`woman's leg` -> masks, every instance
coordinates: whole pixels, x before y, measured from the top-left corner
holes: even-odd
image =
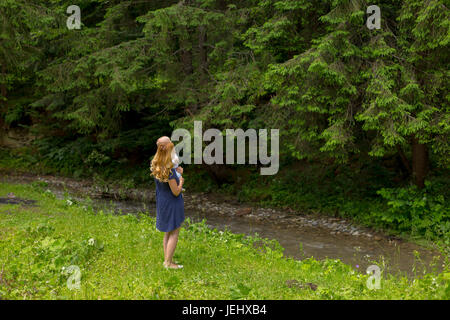
[[[167,244],[169,239],[170,233],[171,232],[165,232],[163,241],[164,255],[164,260],[167,261]]]
[[[176,246],[177,245],[179,232],[181,228],[180,227],[170,232],[168,232],[168,240],[166,246],[165,265],[169,265],[173,264],[172,260]]]

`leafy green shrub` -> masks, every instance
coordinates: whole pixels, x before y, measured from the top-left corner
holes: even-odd
[[[434,239],[441,237],[447,241],[450,237],[450,209],[443,194],[432,194],[432,184],[428,182],[423,190],[418,189],[415,185],[405,188],[385,188],[378,191],[378,194],[382,196],[387,202],[387,209],[376,213],[378,217],[381,221],[381,223],[402,232],[410,232],[414,235],[424,236],[425,238]]]

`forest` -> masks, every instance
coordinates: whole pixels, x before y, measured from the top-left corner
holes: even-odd
[[[132,0],[0,0],[0,175],[15,171],[88,179],[98,186],[119,186],[124,189],[153,188],[154,182],[149,170],[150,162],[156,151],[156,140],[181,128],[194,134],[194,122],[201,122],[203,130],[216,129],[224,134],[227,129],[279,129],[279,169],[276,174],[261,175],[262,162],[229,163],[224,160],[213,164],[190,162],[183,166],[187,191],[227,195],[242,203],[348,219],[356,223],[388,234],[438,247],[448,254],[450,245],[450,142],[450,49],[450,4],[448,0]],[[367,10],[370,5],[379,7],[379,28],[368,28],[373,12]]]

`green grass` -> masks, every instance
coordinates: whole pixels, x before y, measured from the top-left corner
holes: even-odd
[[[163,268],[162,233],[156,230],[154,218],[142,214],[137,217],[129,215],[118,216],[107,212],[94,212],[89,203],[74,203],[65,199],[56,199],[54,195],[38,186],[0,183],[0,197],[12,192],[18,197],[37,200],[36,206],[0,204],[0,299],[7,299],[446,299],[450,299],[449,268],[439,274],[430,273],[413,280],[388,275],[382,278],[380,290],[369,290],[366,285],[367,275],[360,274],[338,260],[328,260],[318,261],[312,258],[299,261],[283,257],[281,248],[277,242],[208,229],[204,223],[184,223],[174,258],[185,266],[183,270],[167,270]],[[80,289],[68,290],[67,281],[70,274],[63,272],[71,265],[79,266],[81,272]],[[315,291],[307,287],[289,287],[285,281],[296,279],[300,283],[313,283],[318,286]]]
[[[430,175],[423,190],[418,190],[407,181],[398,178],[398,170],[387,166],[380,160],[366,161],[354,161],[345,166],[311,162],[288,162],[283,164],[278,174],[273,176],[261,176],[257,168],[235,166],[228,174],[231,181],[218,185],[204,169],[194,165],[186,165],[185,170],[186,188],[191,191],[210,192],[220,195],[229,195],[241,201],[263,207],[290,208],[307,213],[317,213],[345,218],[357,224],[371,228],[386,234],[398,236],[406,240],[428,247],[437,247],[449,254],[450,240],[450,213],[448,185],[448,170],[435,170]],[[72,178],[89,177],[100,189],[107,189],[111,184],[123,190],[138,187],[146,187],[154,183],[145,164],[129,166],[120,164],[115,161],[96,167],[87,166],[80,160],[69,160],[65,158],[73,153],[67,146],[61,158],[43,157],[33,148],[25,147],[20,149],[0,149],[0,172],[14,170],[27,173],[64,175]]]

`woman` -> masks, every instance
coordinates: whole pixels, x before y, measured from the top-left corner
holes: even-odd
[[[175,147],[168,137],[163,137],[157,140],[157,151],[151,163],[151,174],[155,177],[156,191],[156,208],[157,212],[156,219],[156,225],[157,229],[165,233],[163,242],[164,252],[164,262],[163,264],[165,268],[178,269],[184,266],[176,264],[172,261],[173,255],[178,241],[178,237],[181,225],[185,219],[184,214],[184,201],[181,193],[183,188],[184,180],[182,176],[178,177],[172,163],[172,151]]]

